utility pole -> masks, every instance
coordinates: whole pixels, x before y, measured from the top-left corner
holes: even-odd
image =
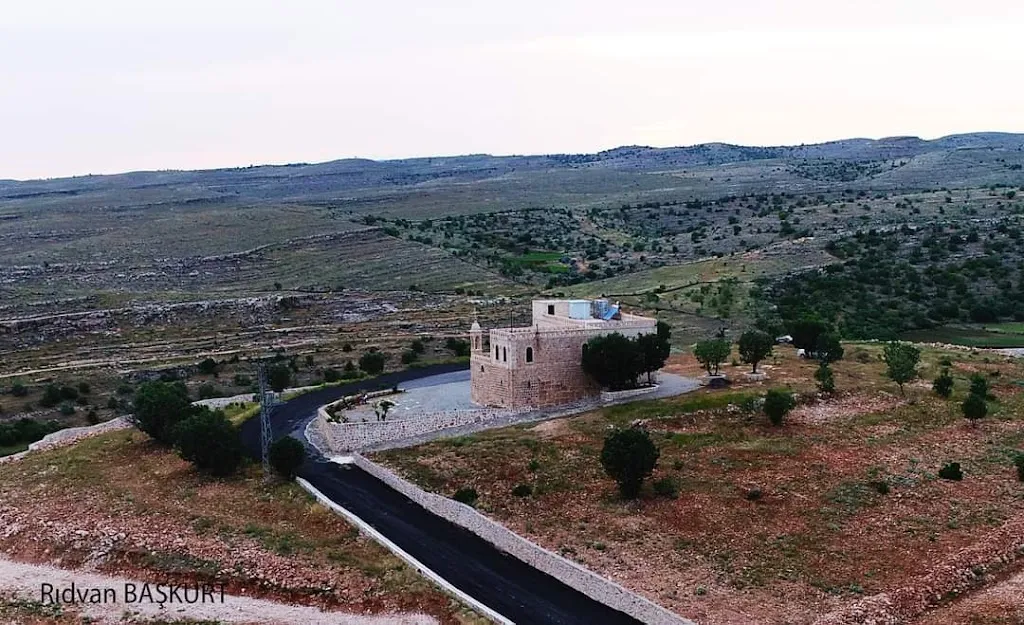
[[[269,451],[273,436],[270,418],[275,402],[274,394],[269,386],[265,362],[260,361],[258,365],[258,378],[261,430],[261,453],[262,467],[265,481],[269,481],[271,477],[271,471],[269,459]]]

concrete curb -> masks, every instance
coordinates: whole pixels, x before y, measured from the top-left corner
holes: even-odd
[[[296,478],[297,483],[320,503],[341,516],[354,525],[363,533],[367,535],[386,548],[408,564],[418,572],[438,585],[442,590],[458,599],[494,622],[503,625],[515,625],[515,623],[488,607],[454,586],[438,574],[430,569],[399,547],[370,525],[348,510],[332,501],[307,481],[301,478]]]
[[[631,616],[649,625],[696,625],[688,620],[602,576],[572,561],[541,547],[511,531],[503,525],[483,515],[471,507],[436,494],[425,491],[386,468],[380,466],[355,453],[346,459],[434,514],[473,533],[502,551],[551,576],[588,597]]]

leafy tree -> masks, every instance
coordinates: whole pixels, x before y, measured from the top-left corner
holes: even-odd
[[[328,368],[323,371],[323,377],[325,382],[329,383],[333,383],[338,381],[341,377],[340,372],[336,369],[332,368]]]
[[[814,353],[819,362],[830,363],[843,359],[844,351],[838,334],[834,332],[827,332],[819,335],[814,349]]]
[[[741,335],[738,342],[738,351],[743,362],[752,365],[752,373],[757,373],[757,364],[772,354],[774,344],[774,340],[768,333],[758,330],[748,330]]]
[[[643,357],[635,342],[618,333],[591,338],[584,346],[581,361],[583,370],[602,386],[615,391],[634,387],[643,367]]]
[[[292,479],[305,460],[306,452],[304,445],[293,437],[287,436],[274,442],[271,446],[269,452],[269,460],[271,465],[279,474],[288,479]]]
[[[951,396],[954,384],[954,380],[950,373],[949,368],[943,368],[943,369],[933,382],[933,391],[938,395],[944,398],[948,398]]]
[[[417,339],[411,342],[410,350],[419,355],[425,353],[425,345],[423,339]]]
[[[370,375],[375,375],[381,373],[384,369],[386,358],[385,354],[378,351],[370,351],[362,355],[359,359],[359,368]]]
[[[965,418],[967,418],[973,426],[979,420],[983,418],[987,415],[987,405],[984,396],[973,393],[969,393],[967,397],[961,405],[961,409]]]
[[[697,343],[694,349],[694,355],[710,375],[718,375],[721,363],[726,360],[731,352],[731,345],[727,339],[718,338],[702,341]]]
[[[621,495],[626,499],[634,499],[638,497],[644,480],[652,474],[659,458],[660,452],[647,431],[640,428],[615,429],[606,436],[600,458],[606,474],[616,481]]]
[[[817,384],[820,391],[824,393],[833,393],[835,390],[834,374],[827,360],[820,361],[819,366],[814,375]]]
[[[275,364],[267,367],[267,382],[273,391],[280,393],[290,386],[293,381],[293,373],[291,367],[285,364]]]
[[[25,397],[28,393],[28,388],[24,384],[19,381],[15,381],[12,385],[10,392],[12,396],[19,397]]]
[[[401,356],[401,363],[405,365],[410,365],[417,361],[419,357],[419,353],[415,351],[410,349],[403,352]]]
[[[472,507],[475,506],[479,496],[475,488],[471,487],[462,487],[455,492],[453,496],[454,500]]]
[[[920,350],[908,343],[893,341],[885,346],[883,359],[887,366],[887,377],[897,383],[901,391],[901,395],[905,395],[903,385],[917,376],[916,368],[920,359]]]
[[[470,345],[468,341],[450,336],[446,341],[446,348],[451,351],[457,356],[462,357],[469,355],[470,351]]]
[[[177,424],[190,416],[193,412],[184,382],[147,382],[140,385],[135,393],[134,404],[134,421],[137,427],[148,434],[159,443],[170,446],[174,443],[174,429]]]
[[[182,458],[192,463],[200,470],[219,477],[228,476],[237,470],[243,460],[243,449],[238,431],[226,417],[222,411],[212,411],[205,407],[201,407],[191,416],[177,424],[173,429],[175,447]]]
[[[670,326],[665,322],[657,321],[656,332],[641,335],[634,339],[640,352],[641,363],[640,367],[641,373],[646,373],[650,382],[652,373],[662,368],[670,355],[671,349],[670,343],[671,331]]]
[[[971,376],[969,393],[972,395],[977,395],[983,399],[989,398],[990,394],[988,381],[986,377],[978,373],[976,373]]]
[[[61,394],[60,389],[56,384],[48,384],[44,389],[43,395],[39,402],[40,406],[50,408],[59,404],[63,398]]]
[[[815,350],[820,336],[831,331],[830,325],[819,317],[805,316],[789,323],[787,327],[789,334],[793,337],[792,344],[796,347],[810,352]]]
[[[792,393],[786,389],[770,389],[765,396],[764,410],[770,421],[773,425],[778,426],[782,424],[785,416],[795,407],[796,403]]]
[[[218,362],[212,358],[207,357],[200,362],[198,366],[199,372],[205,375],[215,375],[218,370]]]
[[[80,395],[86,395],[90,394],[91,390],[90,385],[86,382],[83,381],[78,383],[77,390]]]

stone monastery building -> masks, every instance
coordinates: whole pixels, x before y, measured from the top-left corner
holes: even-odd
[[[570,300],[555,299],[532,301],[532,326],[489,330],[487,342],[480,326],[475,320],[471,328],[471,400],[479,405],[508,408],[541,407],[568,403],[600,393],[600,388],[583,371],[581,361],[583,347],[588,340],[594,337],[617,332],[627,337],[656,332],[656,319],[623,313],[618,304],[611,304],[606,300]]]

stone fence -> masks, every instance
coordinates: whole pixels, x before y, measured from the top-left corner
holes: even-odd
[[[357,450],[380,445],[388,442],[410,438],[451,428],[487,421],[511,414],[512,411],[501,409],[457,410],[427,413],[415,418],[364,422],[338,423],[332,422],[325,406],[318,409],[316,428],[329,449],[336,452]]]
[[[601,401],[604,403],[616,402],[624,399],[649,393],[655,392],[659,388],[657,384],[638,388],[619,391],[602,391],[600,395]]]
[[[427,492],[400,477],[391,471],[355,454],[352,460],[359,467],[420,505],[430,512],[477,535],[500,550],[557,579],[594,600],[627,614],[649,625],[694,625],[694,623],[675,614],[635,593],[521,537],[502,525],[484,516],[471,507],[439,495]]]

